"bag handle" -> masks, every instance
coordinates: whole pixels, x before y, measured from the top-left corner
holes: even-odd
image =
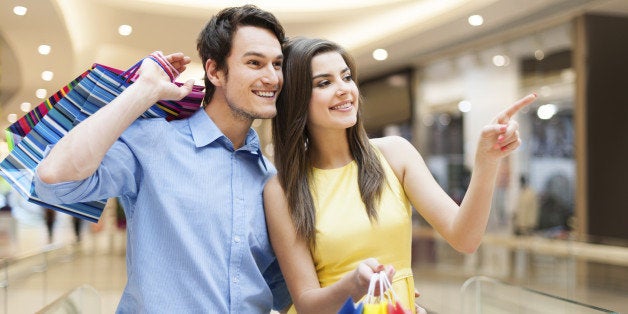
[[[399,299],[394,290],[392,284],[388,279],[384,272],[380,272],[380,281],[384,287],[386,292],[390,292],[390,294],[387,294],[387,296],[391,302],[395,302]],[[381,290],[379,291],[383,291],[385,290]]]
[[[371,277],[368,288],[367,293],[364,299],[365,303],[372,303],[376,302],[376,297],[374,296],[375,290],[375,286],[379,278],[379,273],[374,273]]]

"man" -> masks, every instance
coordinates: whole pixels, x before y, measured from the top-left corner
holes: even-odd
[[[127,281],[117,312],[180,313],[269,313],[271,308],[283,309],[291,302],[268,239],[263,209],[262,192],[266,180],[276,172],[271,163],[262,156],[257,135],[250,127],[254,118],[272,118],[276,113],[275,100],[283,85],[281,44],[284,40],[283,28],[272,14],[249,5],[223,10],[210,20],[198,38],[197,47],[205,67],[206,105],[188,119],[170,122],[160,119],[135,119],[159,99],[180,99],[191,91],[191,80],[181,87],[172,84],[158,65],[151,61],[143,61],[137,81],[110,103],[70,131],[50,152],[37,169],[36,193],[45,201],[60,203],[71,203],[120,196],[127,219]],[[168,61],[180,72],[191,59],[179,53],[167,56]]]

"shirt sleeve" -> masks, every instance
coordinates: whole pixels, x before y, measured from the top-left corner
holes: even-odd
[[[48,184],[42,181],[38,174],[36,169],[34,178],[35,192],[40,199],[51,204],[69,204],[73,203],[103,200],[112,197],[123,195],[135,195],[137,191],[136,173],[138,168],[137,161],[128,145],[119,139],[108,151],[96,172],[91,176],[83,180],[71,181],[52,184]],[[46,157],[51,148],[49,147],[45,153]]]
[[[273,310],[280,311],[285,309],[292,304],[292,300],[289,293],[285,280],[281,272],[277,259],[275,259],[263,274],[264,277],[268,285],[271,290],[273,297]]]

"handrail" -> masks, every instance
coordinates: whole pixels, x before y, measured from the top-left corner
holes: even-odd
[[[0,263],[7,266],[14,264],[22,260],[28,259],[42,254],[67,248],[73,248],[76,244],[58,244],[52,243],[54,244],[47,244],[38,249],[24,252],[20,254],[14,256],[4,257],[0,257]]]
[[[567,240],[551,239],[538,236],[520,236],[497,234],[489,234],[484,235],[482,242],[483,245],[493,245],[516,250],[523,250],[539,254],[562,257],[571,256],[581,260],[597,262],[611,265],[624,266],[628,266],[628,247],[619,246],[586,242],[568,239]],[[429,230],[417,230],[412,232],[414,237],[442,239],[436,232]]]

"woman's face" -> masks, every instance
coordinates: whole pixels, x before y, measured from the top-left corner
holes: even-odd
[[[312,60],[312,93],[308,111],[308,127],[310,130],[319,129],[345,129],[354,125],[357,121],[357,116],[359,93],[358,89],[353,79],[352,74],[349,68],[342,57],[338,52],[326,52],[315,56]]]

